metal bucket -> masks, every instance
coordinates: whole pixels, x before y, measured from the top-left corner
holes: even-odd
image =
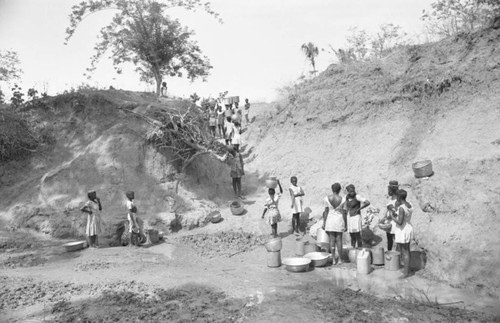
[[[392,251],[387,251],[385,254],[385,264],[384,266],[385,270],[397,271],[400,267],[400,252]]]
[[[414,172],[414,174],[416,178],[429,177],[433,175],[432,162],[429,160],[424,160],[422,161],[418,161],[412,164],[412,168]]]
[[[279,251],[269,251],[267,257],[267,266],[270,267],[280,267],[281,265],[281,252]]]
[[[296,250],[295,254],[298,256],[303,256],[305,253],[305,243],[301,238],[297,238],[299,239],[296,239]]]
[[[384,265],[385,261],[384,260],[384,248],[382,247],[374,247],[376,248],[372,248],[372,261],[374,265]]]

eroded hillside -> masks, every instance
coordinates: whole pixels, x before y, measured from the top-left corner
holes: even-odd
[[[297,175],[306,192],[306,203],[317,216],[322,212],[322,198],[327,194],[332,183],[339,182],[344,186],[352,182],[361,194],[370,200],[373,206],[381,209],[385,206],[387,182],[392,179],[398,180],[409,193],[409,199],[416,207],[413,219],[418,247],[426,249],[428,260],[427,273],[452,284],[499,295],[500,279],[500,253],[498,213],[500,206],[500,126],[500,29],[490,29],[471,35],[461,35],[438,43],[407,47],[396,51],[383,60],[352,64],[332,65],[317,77],[291,88],[287,98],[262,112],[258,119],[259,126],[251,128],[246,136],[248,142],[256,142],[251,169],[276,175],[287,181],[290,176]],[[417,179],[413,177],[412,162],[431,159],[435,175],[427,179]],[[372,226],[376,234],[385,238],[385,233]]]

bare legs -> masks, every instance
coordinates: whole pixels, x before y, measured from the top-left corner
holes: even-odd
[[[300,213],[293,213],[292,216],[292,231],[295,233],[299,233],[300,215]]]
[[[410,244],[409,242],[407,243],[398,243],[403,260],[404,267],[403,272],[403,276],[400,278],[406,278],[409,276],[410,272]]]
[[[343,248],[342,243],[342,239],[343,233],[341,232],[329,232],[331,231],[327,232],[327,233],[329,237],[330,248],[332,256],[333,262],[333,264],[337,263],[338,264],[343,264],[342,257]],[[338,258],[338,260],[335,256],[335,249],[337,250]]]
[[[234,192],[237,197],[241,197],[241,177],[233,177],[232,179],[232,183]]]
[[[275,223],[271,225],[272,231],[273,238],[274,236],[275,238],[278,237],[277,228],[277,223]]]
[[[351,241],[351,246],[354,248],[356,248],[356,243],[357,245],[357,247],[360,248],[362,247],[362,243],[361,234],[360,232],[352,232],[350,233]]]

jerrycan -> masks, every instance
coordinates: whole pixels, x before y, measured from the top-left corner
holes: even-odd
[[[371,265],[370,267],[371,259],[370,251],[364,248],[359,252],[358,251],[357,260],[356,258],[357,272],[359,274],[369,274],[371,270]]]

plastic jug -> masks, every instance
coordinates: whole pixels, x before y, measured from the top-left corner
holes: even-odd
[[[369,274],[371,270],[371,265],[370,267],[371,260],[371,256],[369,250],[366,249],[362,249],[359,253],[358,251],[357,260],[356,258],[357,272],[359,274]]]
[[[350,262],[355,264],[357,260],[357,256],[360,250],[360,249],[351,247],[348,252],[348,257]]]
[[[268,251],[267,262],[267,266],[270,267],[280,267],[281,265],[281,251],[270,251],[269,253]]]

